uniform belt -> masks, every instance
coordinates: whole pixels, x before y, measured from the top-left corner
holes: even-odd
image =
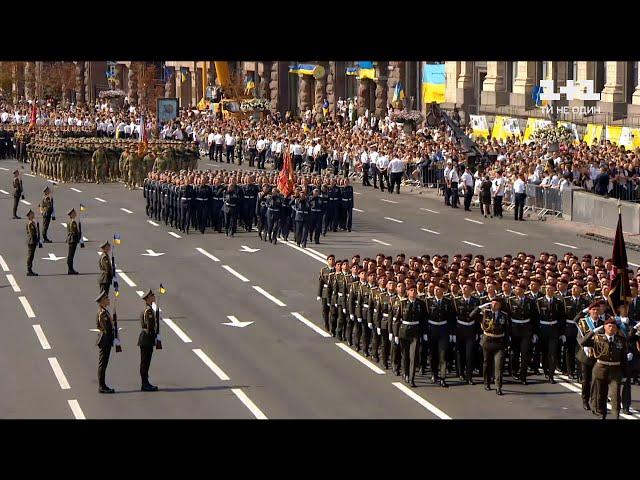
[[[384,313],[381,315],[385,318],[388,318],[389,316],[389,314],[388,313]]]
[[[342,296],[345,294],[342,293],[338,293],[338,296]]]
[[[323,211],[319,209],[313,209],[311,211],[316,213],[320,213]]]
[[[517,319],[513,318],[511,319],[513,323],[520,324],[529,323],[530,321],[530,319]]]
[[[374,313],[376,313],[378,312],[378,310],[374,308],[373,312],[374,310]]]
[[[280,210],[281,209],[268,208],[269,211],[274,211],[279,212]]]
[[[616,366],[620,365],[621,362],[612,362],[604,361],[599,359],[598,358],[597,363],[603,364],[609,366]]]
[[[225,202],[225,205],[231,207],[236,207],[236,204],[232,204]]]
[[[576,322],[573,320],[567,319],[566,322],[572,324],[576,325]]]
[[[329,285],[328,284],[324,284],[324,288],[328,288]]]
[[[557,324],[557,321],[540,321],[540,324],[543,325],[553,325]]]
[[[500,338],[504,337],[504,333],[500,334],[493,334],[485,332],[484,331],[484,335],[488,336],[489,337],[496,338]]]
[[[332,201],[338,200],[337,196],[336,198],[329,198],[329,200],[334,200]]]
[[[466,322],[459,320],[457,320],[457,323],[467,326],[469,326],[474,325],[475,321]]]
[[[248,199],[252,199],[256,197],[254,196],[246,196],[243,198]]]
[[[444,321],[437,322],[430,320],[427,322],[432,325],[441,326],[446,324],[448,322]]]
[[[363,304],[362,307],[365,308],[369,308],[369,305],[367,304]]]
[[[344,198],[341,200],[346,201],[351,201],[351,199],[349,198]]]
[[[419,321],[410,322],[406,321],[404,321],[403,319],[402,324],[407,325],[418,325],[419,323]]]
[[[207,199],[198,197],[197,196],[196,200],[200,201],[204,201]]]

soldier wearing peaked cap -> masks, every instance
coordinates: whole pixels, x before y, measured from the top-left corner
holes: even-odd
[[[54,213],[54,206],[53,199],[50,194],[50,189],[47,185],[43,190],[43,197],[40,206],[43,223],[42,239],[43,243],[51,243],[47,235],[50,223],[53,217],[55,220]]]
[[[18,169],[13,171],[14,176],[13,183],[13,190],[14,188],[13,197],[14,201],[13,206],[13,213],[12,218],[15,219],[21,219],[17,214],[17,210],[18,204],[22,196],[23,199],[23,188],[22,181],[19,177],[19,173]]]
[[[100,246],[102,251],[100,255],[99,264],[100,274],[98,278],[98,282],[100,290],[105,292],[108,295],[111,283],[113,279],[114,275],[112,263],[109,254],[111,250],[111,244],[107,241]]]
[[[141,386],[141,391],[155,391],[159,389],[149,382],[149,370],[153,352],[154,345],[156,344],[157,330],[156,319],[157,321],[157,315],[152,306],[155,301],[155,296],[152,290],[149,290],[142,298],[145,303],[145,308],[140,317],[142,330],[139,336],[138,343],[140,350],[141,357],[140,364]]]
[[[95,300],[99,305],[99,310],[96,318],[97,328],[99,332],[96,343],[99,349],[98,376],[99,393],[114,393],[114,390],[106,385],[106,371],[109,360],[111,349],[113,345],[115,337],[115,330],[112,316],[107,309],[109,305],[110,301],[107,293],[102,290]]]
[[[26,227],[27,244],[28,248],[27,265],[27,276],[37,276],[37,273],[33,272],[32,268],[35,250],[38,245],[40,239],[38,230],[34,221],[34,212],[30,209],[27,213],[28,221]]]
[[[76,212],[73,208],[66,213],[70,218],[70,219],[67,225],[67,234],[68,254],[67,258],[68,272],[69,275],[77,275],[78,273],[73,266],[73,261],[78,243],[80,243],[82,236],[76,221]]]

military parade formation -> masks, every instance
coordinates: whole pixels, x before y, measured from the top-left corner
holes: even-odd
[[[556,383],[557,370],[571,379],[581,381],[583,407],[604,418],[607,414],[607,392],[611,398],[611,414],[617,419],[621,410],[629,415],[631,402],[631,383],[637,383],[640,372],[640,304],[636,278],[632,282],[630,302],[613,309],[607,301],[612,261],[589,255],[580,258],[570,253],[561,258],[543,251],[538,258],[520,251],[515,257],[511,255],[485,259],[483,255],[443,255],[410,257],[400,254],[394,258],[381,253],[372,258],[336,260],[331,254],[319,274],[317,293],[325,329],[334,337],[403,378],[408,385],[416,388],[415,377],[417,369],[424,376],[430,368],[432,383],[448,388],[446,377],[453,372],[464,383],[474,385],[474,374],[480,375],[486,391],[495,381],[496,393],[503,396],[503,369],[515,382],[527,385],[531,375],[539,376],[541,366],[547,382]]]

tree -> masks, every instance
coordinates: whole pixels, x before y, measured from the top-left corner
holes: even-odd
[[[165,86],[160,77],[159,71],[156,65],[140,62],[132,63],[131,68],[135,73],[137,80],[138,104],[144,110],[155,114],[156,111],[157,99],[164,97]]]
[[[13,81],[14,76],[15,62],[8,62],[0,62],[0,91],[5,98],[9,98],[11,97]]]
[[[70,93],[75,90],[76,76],[76,70],[73,62],[44,62],[42,68],[42,73],[40,79],[42,86],[42,93],[45,98],[53,98],[61,101],[65,103],[71,98]]]

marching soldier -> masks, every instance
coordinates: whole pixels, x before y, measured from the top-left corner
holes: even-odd
[[[472,295],[472,284],[469,282],[462,287],[462,296],[453,298],[453,303],[456,314],[456,365],[459,378],[465,381],[470,385],[473,385],[472,375],[474,368],[474,358],[479,332],[479,327],[475,319],[470,317],[471,312],[480,305],[480,300]]]
[[[371,306],[370,301],[372,288],[375,289],[375,285],[374,281],[375,277],[374,273],[367,274],[363,271],[361,276],[361,280],[356,291],[355,310],[355,320],[358,320],[354,325],[354,340],[356,351],[360,351],[361,345],[363,354],[367,357],[369,356],[369,349],[371,337],[371,331],[368,326],[369,310]],[[366,283],[362,283],[365,278],[369,281]]]
[[[99,289],[108,295],[111,283],[113,279],[114,275],[112,263],[109,254],[111,250],[111,244],[107,241],[100,246],[102,253],[100,254],[99,263],[100,274],[98,279]]]
[[[385,278],[378,278],[378,288],[372,290],[369,312],[369,318],[368,322],[372,331],[371,354],[374,360],[379,363],[380,361],[381,328],[382,306],[382,299],[386,292],[386,282]],[[351,268],[355,271],[355,266]]]
[[[140,364],[141,386],[141,391],[157,391],[159,387],[152,385],[149,381],[149,370],[157,335],[156,314],[152,306],[155,301],[155,296],[152,290],[149,290],[142,298],[145,303],[145,308],[140,317],[142,330],[139,336],[138,343],[140,350],[141,357]]]
[[[523,386],[527,384],[527,377],[531,343],[533,333],[538,331],[538,311],[535,303],[533,299],[525,294],[526,281],[523,281],[516,286],[515,292],[515,296],[507,300],[511,312],[510,321],[511,366],[513,375],[518,377]]]
[[[607,394],[611,395],[611,406],[612,414],[618,420],[620,411],[620,395],[622,376],[627,366],[627,355],[628,351],[626,339],[619,333],[615,318],[609,316],[602,325],[589,332],[579,340],[581,347],[592,347],[596,362],[593,368],[593,380],[597,385],[596,405],[602,413],[602,418],[606,420],[607,412]]]
[[[46,185],[43,191],[44,196],[41,201],[40,207],[43,224],[42,238],[43,243],[52,243],[47,236],[48,231],[50,223],[53,217],[55,221],[54,212],[54,208],[53,199],[50,194],[50,188]]]
[[[107,386],[105,380],[107,367],[109,360],[111,349],[113,345],[115,337],[115,331],[112,317],[107,308],[110,302],[107,292],[102,291],[96,299],[96,301],[99,305],[99,309],[96,322],[99,331],[96,343],[99,349],[98,375],[99,393],[114,393],[114,389]]]
[[[28,251],[27,260],[27,276],[37,276],[39,275],[32,270],[33,261],[35,253],[35,250],[39,243],[40,239],[39,232],[35,222],[34,221],[34,212],[30,209],[27,213],[28,222],[26,226],[27,242]]]
[[[554,375],[557,363],[558,340],[565,342],[566,338],[564,333],[566,328],[565,321],[566,316],[563,303],[555,294],[555,288],[553,284],[548,284],[546,288],[546,295],[537,300],[539,318],[540,350],[543,368],[545,375],[550,383],[555,384]],[[534,338],[538,337],[534,332]]]
[[[591,406],[593,406],[593,413],[602,415],[602,411],[598,409],[595,399],[595,385],[592,381],[593,368],[596,361],[592,348],[588,346],[582,346],[581,340],[602,324],[599,316],[600,302],[596,300],[588,308],[588,315],[584,316],[584,311],[578,312],[574,318],[577,327],[578,341],[581,347],[577,351],[576,358],[580,364],[581,374],[581,394],[584,410],[592,410]]]
[[[77,215],[75,209],[72,209],[66,213],[70,218],[70,219],[67,225],[67,235],[68,253],[67,257],[68,273],[70,275],[76,275],[79,273],[74,268],[73,263],[76,250],[78,243],[80,243],[82,239],[82,234],[75,219]]]
[[[18,219],[22,218],[17,215],[17,210],[18,204],[21,198],[23,198],[23,188],[22,181],[19,177],[19,170],[17,169],[13,171],[14,176],[13,183],[13,200],[14,198],[13,207],[13,214],[12,219]]]
[[[401,343],[402,349],[403,373],[405,382],[415,388],[415,372],[418,361],[418,351],[421,336],[426,334],[426,325],[427,311],[426,306],[422,300],[417,299],[415,284],[411,284],[407,291],[408,295],[407,299],[400,302],[398,317],[400,321],[398,337]]]
[[[504,300],[497,296],[490,304],[485,304],[478,307],[472,312],[472,316],[481,316],[480,326],[482,330],[483,334],[480,342],[483,349],[484,364],[483,370],[485,390],[490,391],[491,377],[495,377],[496,389],[497,395],[503,395],[502,388],[504,357],[507,344],[507,339],[509,335],[509,326],[507,314],[501,311],[501,307]]]
[[[449,342],[455,342],[455,313],[450,299],[444,297],[444,285],[440,284],[435,286],[433,298],[427,299],[428,319],[427,331],[425,335],[424,340],[429,342],[429,346],[432,375],[431,380],[434,385],[440,379],[440,386],[444,388],[448,388],[446,381],[446,355],[448,348]]]
[[[566,373],[572,379],[577,379],[576,364],[576,357],[578,346],[577,340],[578,330],[577,332],[576,316],[582,316],[582,312],[587,306],[586,299],[581,296],[581,288],[578,284],[574,284],[571,289],[571,295],[564,298],[566,320],[565,337],[566,335],[565,350],[565,359]]]
[[[379,334],[382,345],[381,352],[381,361],[385,369],[389,369],[389,357],[393,340],[392,338],[393,312],[396,296],[396,286],[395,281],[391,280],[386,282],[386,291],[381,297],[381,311],[380,330]]]
[[[326,257],[327,265],[321,269],[319,277],[317,300],[321,302],[322,308],[322,316],[326,331],[330,333],[329,315],[331,304],[332,293],[331,288],[333,281],[332,277],[335,275],[335,255],[331,254]],[[344,330],[340,329],[338,333],[341,340],[343,340]]]
[[[329,333],[335,337],[338,325],[344,325],[349,306],[348,303],[349,299],[350,275],[348,268],[348,262],[345,261],[336,263],[336,272],[332,277],[331,294],[331,303],[332,307],[330,313],[329,322]]]

